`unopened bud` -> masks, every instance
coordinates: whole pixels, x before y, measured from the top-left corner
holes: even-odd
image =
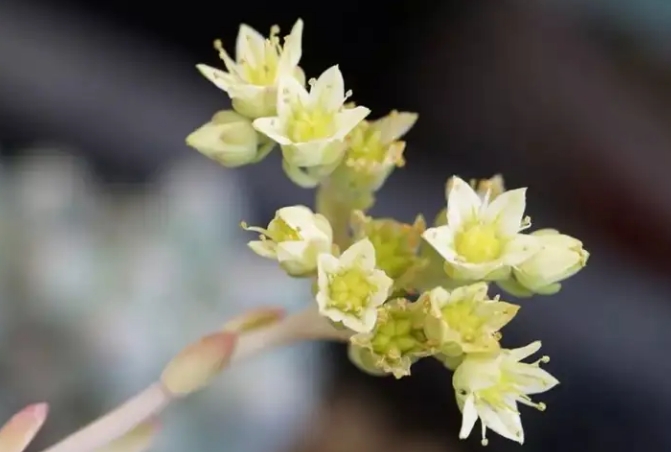
[[[189,135],[186,140],[186,144],[226,167],[237,167],[257,162],[267,155],[272,147],[272,143],[267,144],[259,142],[259,136],[253,127],[251,120],[231,110],[218,111],[213,117],[211,121],[205,124]]]
[[[178,396],[184,396],[196,391],[208,385],[211,381],[228,363],[235,346],[236,335],[225,331],[206,336],[195,343],[188,346],[181,352],[167,365],[162,374],[161,381],[165,388],[172,394]]]

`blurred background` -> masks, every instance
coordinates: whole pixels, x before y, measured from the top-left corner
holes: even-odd
[[[46,446],[119,403],[152,380],[175,351],[250,306],[276,304],[293,309],[310,302],[309,287],[284,277],[273,265],[249,253],[238,221],[265,224],[280,205],[312,202],[311,192],[294,187],[282,174],[277,153],[251,169],[225,170],[184,146],[185,136],[227,105],[227,97],[196,72],[195,63],[219,64],[211,42],[220,37],[230,49],[242,21],[265,33],[276,22],[287,32],[298,16],[305,20],[302,66],[311,77],[338,62],[355,99],[381,117],[393,108],[421,112],[420,121],[408,137],[407,167],[393,174],[373,213],[410,220],[419,211],[432,218],[442,206],[445,179],[456,172],[466,178],[504,173],[508,187],[529,186],[529,211],[537,227],[554,227],[582,239],[592,255],[589,266],[555,297],[531,299],[506,331],[505,346],[514,347],[540,338],[552,360],[548,367],[563,383],[545,396],[548,412],[523,412],[527,451],[671,450],[671,434],[666,424],[671,414],[671,281],[671,176],[671,3],[664,0],[411,1],[267,2],[187,2],[39,0],[2,0],[0,8],[0,418],[37,399],[52,403],[52,417],[32,450]],[[215,386],[168,411],[157,451],[305,452],[468,451],[481,448],[477,437],[458,442],[459,419],[448,372],[431,362],[418,364],[412,378],[401,380],[368,378],[348,364],[343,347],[308,344],[276,352],[228,372]],[[490,448],[505,451],[521,448],[491,434]]]

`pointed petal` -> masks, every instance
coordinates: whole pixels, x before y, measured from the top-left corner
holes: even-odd
[[[454,261],[457,255],[456,251],[454,249],[454,230],[449,226],[438,226],[440,227],[429,228],[421,235],[445,260]]]
[[[490,429],[504,437],[522,444],[524,440],[524,436],[521,424],[521,420],[519,414],[509,409],[494,410],[491,406],[485,403],[482,403],[477,406],[478,413],[482,422]]]
[[[513,360],[518,362],[525,359],[538,352],[542,345],[542,341],[535,341],[525,346],[513,349],[507,351],[508,356]]]
[[[257,118],[253,122],[254,129],[268,137],[280,145],[289,145],[291,142],[284,134],[280,126],[278,118],[274,117]]]
[[[478,414],[475,405],[474,397],[471,395],[466,398],[462,412],[462,423],[459,434],[459,439],[466,439],[470,434],[478,418]]]
[[[344,251],[339,260],[341,266],[346,268],[355,267],[367,270],[372,270],[376,264],[376,256],[375,249],[372,243],[367,237],[350,246],[348,249]]]
[[[313,107],[319,106],[330,112],[334,112],[340,109],[344,103],[345,97],[344,80],[338,65],[334,65],[322,73],[310,91],[310,105]]]
[[[300,108],[309,104],[310,95],[302,85],[293,76],[283,75],[278,79],[277,114],[283,121],[287,120],[292,114],[295,108]]]
[[[337,132],[336,135],[339,139],[343,139],[348,134],[362,121],[370,114],[370,109],[362,106],[358,106],[351,109],[344,109],[335,115],[336,128]]]
[[[298,19],[294,25],[290,33],[286,38],[280,58],[279,65],[279,74],[287,74],[292,75],[302,56],[302,37],[304,25],[302,20]]]
[[[382,144],[389,144],[405,135],[414,125],[418,118],[418,114],[416,113],[392,111],[390,114],[374,122],[373,125],[381,134],[380,140]]]
[[[526,205],[526,188],[521,188],[515,190],[507,191],[495,198],[493,202],[488,205],[482,216],[483,220],[489,223],[496,223],[498,227],[499,232],[502,237],[512,237],[520,231]]]
[[[452,180],[452,185],[448,194],[447,213],[448,225],[454,230],[458,230],[463,223],[476,216],[480,210],[482,204],[480,198],[474,190],[464,181],[461,178],[454,176]]]
[[[257,66],[263,63],[265,54],[265,37],[251,27],[245,24],[241,24],[239,30],[236,42],[236,60],[239,62],[246,62],[252,66]]]
[[[216,86],[230,95],[230,92],[239,81],[236,77],[222,70],[203,64],[198,64],[196,67],[201,74]]]

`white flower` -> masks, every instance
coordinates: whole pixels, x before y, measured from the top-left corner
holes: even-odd
[[[314,272],[317,266],[317,257],[322,253],[330,253],[332,246],[332,229],[327,219],[321,215],[313,213],[308,207],[298,205],[279,209],[267,229],[242,225],[245,229],[262,233],[260,240],[248,242],[249,247],[260,256],[276,260],[287,273],[293,276],[302,276]]]
[[[318,258],[318,291],[316,298],[320,313],[334,322],[341,322],[346,327],[358,333],[366,333],[372,331],[375,325],[378,313],[376,309],[385,302],[390,294],[393,282],[383,271],[376,268],[376,261],[375,250],[369,239],[365,238],[351,245],[339,258],[327,253],[321,254]]]
[[[249,119],[231,110],[218,111],[210,121],[202,126],[187,137],[186,143],[209,158],[218,162],[224,166],[231,168],[257,162],[264,158],[272,148],[275,143],[259,143],[259,135],[253,127]]]
[[[537,341],[521,348],[501,351],[493,354],[477,354],[467,355],[463,362],[458,366],[453,376],[453,384],[456,394],[457,402],[462,413],[462,424],[459,436],[462,440],[468,437],[479,418],[482,426],[482,443],[487,444],[486,429],[488,428],[505,437],[521,444],[525,439],[517,403],[534,407],[543,411],[546,404],[533,402],[529,396],[547,391],[560,382],[538,365],[542,362],[548,362],[549,358],[545,356],[533,363],[525,363],[519,362],[539,351],[542,342]]]
[[[455,357],[463,353],[486,352],[493,352],[499,350],[499,330],[513,319],[520,307],[500,300],[498,298],[490,299],[487,295],[488,287],[486,283],[477,283],[471,285],[459,287],[450,292],[441,287],[437,287],[432,290],[421,295],[418,301],[428,314],[424,323],[424,330],[426,335],[443,355]]]
[[[525,207],[525,188],[505,192],[498,196],[490,203],[488,195],[483,199],[462,179],[455,177],[448,195],[447,212],[447,224],[429,229],[422,235],[446,261],[445,269],[452,278],[460,280],[495,280],[504,279],[509,276],[511,267],[520,264],[538,249],[536,238],[518,232],[528,226],[528,221],[523,219]]]
[[[511,293],[518,295],[529,295],[536,293],[550,295],[560,291],[562,281],[574,275],[585,266],[590,255],[583,247],[582,242],[570,236],[562,234],[555,230],[543,229],[530,234],[537,237],[540,244],[540,250],[525,261],[513,269],[514,280],[508,282],[521,286],[517,292],[511,286]],[[500,286],[506,290],[509,286],[505,280]]]
[[[306,81],[304,75],[298,64],[302,54],[302,42],[303,22],[299,18],[292,29],[290,35],[285,38],[284,47],[280,42],[278,26],[271,27],[270,37],[266,39],[249,25],[241,24],[237,38],[235,61],[230,57],[218,40],[215,44],[221,58],[224,62],[227,72],[202,64],[196,66],[204,76],[230,96],[235,110],[251,119],[275,114],[278,81],[280,77],[289,77],[301,85]]]
[[[253,124],[256,129],[276,142],[281,146],[284,159],[284,169],[292,180],[302,186],[313,186],[333,171],[341,160],[346,149],[344,140],[348,133],[369,114],[370,110],[364,107],[343,108],[346,97],[342,74],[337,65],[326,70],[311,86],[309,93],[294,77],[282,77],[279,82],[279,91],[277,99],[277,116],[256,119]]]

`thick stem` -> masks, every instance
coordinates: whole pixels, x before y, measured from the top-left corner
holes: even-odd
[[[156,382],[120,406],[97,420],[42,452],[92,452],[128,432],[138,425],[157,415],[166,408],[175,397],[166,390],[160,382]],[[327,320],[319,315],[315,306],[311,306],[302,311],[291,315],[281,321],[240,334],[229,363],[231,365],[274,348],[305,340],[324,340],[345,341],[350,336],[347,332],[335,329]]]

